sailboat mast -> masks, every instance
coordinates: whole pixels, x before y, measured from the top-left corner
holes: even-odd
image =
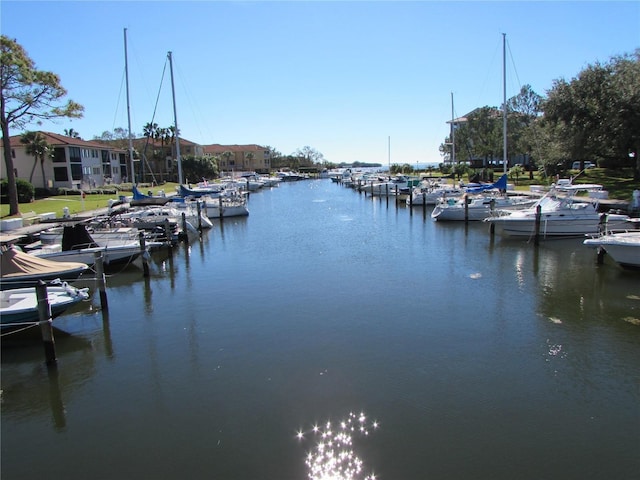
[[[127,30],[128,29],[124,28],[124,42],[125,64],[126,97],[127,105],[128,129],[128,146],[130,162],[130,179],[133,184],[135,184],[134,162],[133,147],[132,133],[131,129],[130,106],[129,86],[128,67],[127,40]]]
[[[388,136],[388,160],[389,174],[391,171],[391,153],[390,140],[390,136]]]
[[[503,33],[503,98],[503,173],[506,174],[507,172],[507,162],[508,164],[507,155],[507,113],[506,90],[506,35],[507,34]]]
[[[451,139],[452,151],[451,160],[452,166],[454,166],[455,158],[455,127],[454,123],[455,119],[454,114],[454,101],[453,92],[451,92],[451,127]]]
[[[170,67],[171,80],[174,117],[175,134],[176,142],[176,152],[178,167],[178,180],[179,184],[183,184],[181,157],[180,150],[179,133],[177,117],[177,113],[175,96],[174,79],[172,61],[172,52],[168,52],[168,56]]]

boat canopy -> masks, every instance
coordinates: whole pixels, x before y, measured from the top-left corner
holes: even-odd
[[[507,175],[503,174],[495,183],[489,184],[478,185],[466,188],[466,193],[479,193],[488,190],[497,189],[501,190],[506,191],[507,187]]]
[[[45,276],[58,273],[62,275],[64,272],[86,269],[87,265],[82,263],[72,262],[59,262],[37,257],[20,251],[14,248],[10,248],[5,251],[2,251],[0,257],[0,266],[1,278],[5,279],[18,278],[28,275],[40,275]]]

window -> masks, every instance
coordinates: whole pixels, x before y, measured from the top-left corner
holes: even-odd
[[[66,162],[65,152],[64,148],[54,148],[54,152],[53,154],[52,161],[55,163],[62,163]]]
[[[101,173],[101,168],[99,167],[93,167],[93,172],[91,172],[95,175],[100,175]]]
[[[69,147],[69,150],[70,162],[74,163],[78,163],[82,161],[81,152],[81,150],[77,147]]]
[[[71,164],[70,167],[71,168],[72,180],[82,180],[82,165],[80,164]]]
[[[64,167],[54,167],[54,177],[55,181],[68,181],[68,172],[66,166]]]
[[[85,166],[83,167],[82,168],[82,174],[85,175],[91,175],[92,171],[90,166]]]

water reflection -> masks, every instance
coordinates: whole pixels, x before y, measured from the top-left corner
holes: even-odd
[[[299,441],[312,440],[316,443],[307,454],[305,462],[308,469],[308,478],[315,480],[331,479],[336,480],[354,480],[358,479],[373,480],[377,477],[373,472],[369,473],[364,473],[364,462],[356,453],[354,439],[365,437],[380,427],[377,421],[370,421],[363,412],[356,414],[351,412],[346,419],[335,423],[328,421],[323,425],[313,425],[309,431],[298,431],[296,435]]]

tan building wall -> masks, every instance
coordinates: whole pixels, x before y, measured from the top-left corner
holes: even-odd
[[[91,142],[48,132],[39,132],[45,137],[50,149],[50,155],[47,155],[41,167],[40,160],[36,161],[33,156],[26,154],[26,146],[20,142],[21,135],[12,136],[10,140],[14,167],[17,178],[29,181],[37,188],[77,188],[88,189],[103,186],[112,183],[120,183],[126,180],[127,170],[126,161],[123,152],[96,142]],[[0,147],[2,158],[0,169],[0,178],[6,178],[7,174],[4,158],[4,149]]]
[[[271,160],[269,152],[266,148],[255,144],[249,145],[227,145],[213,144],[204,146],[203,147],[205,155],[217,158],[219,169],[221,173],[257,171],[255,172],[268,172],[271,167]],[[229,155],[225,155],[228,151]]]

